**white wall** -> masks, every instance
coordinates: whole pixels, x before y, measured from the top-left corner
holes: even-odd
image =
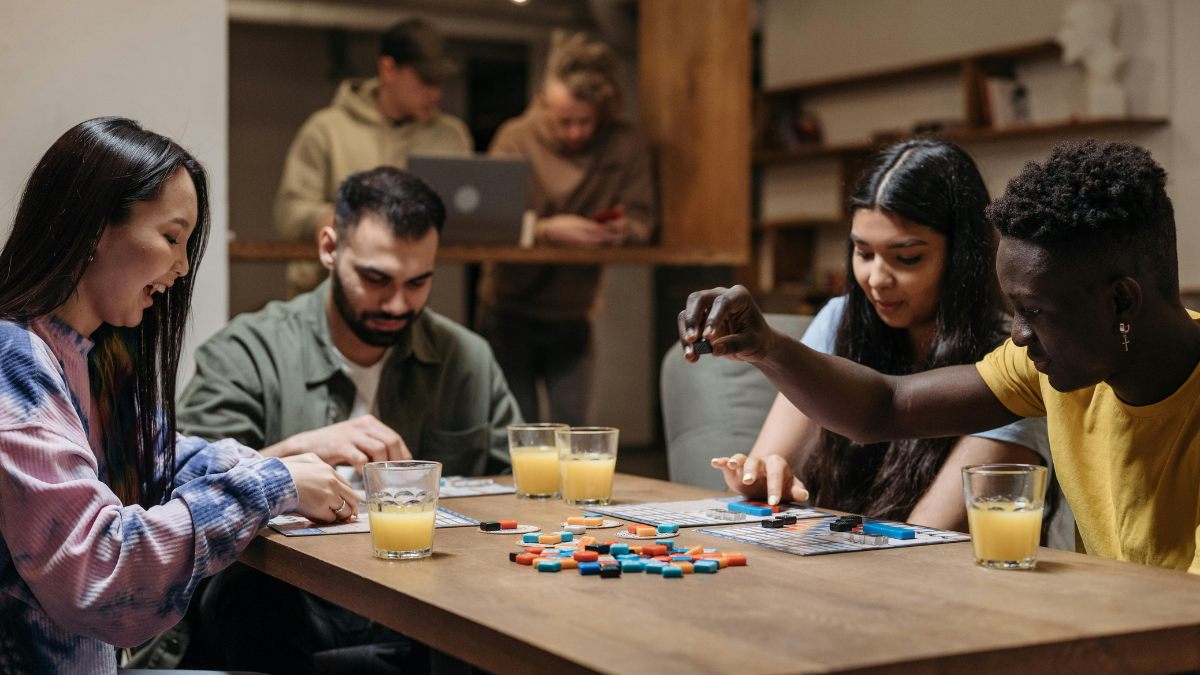
[[[853,74],[1045,39],[1056,33],[1067,0],[858,0],[850,4],[839,0],[766,0],[764,17],[764,79],[768,86]],[[1200,3],[1193,0],[1119,0],[1120,22],[1116,43],[1131,57],[1122,76],[1133,115],[1169,117],[1170,126],[1151,130],[1098,133],[1096,138],[1134,141],[1149,149],[1170,175],[1168,190],[1175,204],[1179,243],[1181,285],[1186,291],[1200,289],[1200,192],[1194,188],[1200,184],[1200,83],[1194,76],[1200,66],[1200,49],[1191,33],[1200,25]],[[816,95],[807,103],[823,121],[827,142],[866,142],[875,131],[908,127],[918,119],[961,118],[956,75],[929,77],[886,86],[867,85]],[[1035,122],[1061,121],[1082,114],[1082,71],[1051,59],[1024,63],[1017,72],[1028,88]],[[1002,193],[1007,182],[1028,161],[1044,159],[1058,140],[1083,140],[1083,136],[968,143],[994,198]],[[815,180],[799,181],[780,167],[764,172],[763,212],[786,218],[794,208],[779,195],[804,191],[803,203],[829,203],[828,187]],[[844,246],[837,242],[843,233],[823,232],[816,263],[821,269],[844,266]]]
[[[195,154],[208,170],[211,188],[212,224],[208,252],[199,271],[193,307],[191,343],[185,345],[180,382],[185,383],[193,368],[192,347],[225,325],[227,313],[227,67],[227,20],[224,0],[6,0],[0,6],[0,163],[0,222],[7,237],[25,179],[38,160],[58,136],[79,122],[98,116],[119,115],[136,119],[152,130],[171,137]]]

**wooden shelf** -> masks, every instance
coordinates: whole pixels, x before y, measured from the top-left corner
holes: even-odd
[[[1127,131],[1143,131],[1167,125],[1170,119],[1157,117],[1074,119],[1070,121],[996,129],[986,128],[977,129],[965,128],[934,135],[934,137],[961,143],[985,142],[1059,135],[1065,136],[1106,130]],[[864,153],[870,152],[882,144],[871,142],[865,142],[828,146],[807,147],[789,151],[777,150],[763,150],[754,152],[754,164],[761,165],[806,159],[817,157]],[[889,141],[885,144],[890,144],[896,141]]]
[[[786,218],[780,218],[778,219],[758,220],[753,223],[753,230],[798,229],[805,229],[836,225],[842,225],[843,219]]]
[[[634,247],[595,249],[542,247],[524,248],[513,246],[448,246],[439,247],[437,261],[467,263],[488,262],[544,264],[614,264],[637,265],[743,265],[749,262],[748,252],[733,250],[688,249],[682,250],[659,247]],[[234,240],[229,242],[229,259],[236,262],[280,262],[317,259],[317,246],[303,242],[260,240]]]
[[[1061,50],[1055,41],[1042,40],[989,51],[969,53],[941,59],[920,62],[903,66],[863,72],[842,76],[805,81],[764,89],[762,93],[766,96],[791,95],[809,91],[875,83],[883,81],[893,81],[898,78],[925,75],[941,72],[949,72],[959,69],[964,62],[978,62],[985,66],[1014,59],[1057,56]]]

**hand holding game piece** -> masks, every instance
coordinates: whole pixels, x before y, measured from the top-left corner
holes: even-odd
[[[728,458],[713,458],[712,466],[721,470],[729,488],[751,499],[765,499],[768,504],[775,505],[783,501],[803,502],[809,498],[809,494],[801,481],[795,477],[786,459],[778,455],[771,455],[764,458],[750,457],[740,453]]]
[[[692,293],[688,299],[686,309],[678,315],[678,327],[685,357],[690,362],[696,362],[700,358],[693,344],[702,338],[706,339],[711,345],[713,355],[741,361],[755,362],[765,358],[779,338],[778,334],[768,325],[750,293],[745,287],[738,285],[731,289],[719,288]]]

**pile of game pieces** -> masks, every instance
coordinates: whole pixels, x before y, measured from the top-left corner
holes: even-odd
[[[687,549],[676,547],[673,539],[658,539],[655,543],[638,546],[614,541],[600,542],[593,537],[585,536],[574,539],[572,533],[564,532],[540,535],[532,534],[524,535],[524,542],[530,544],[521,551],[508,554],[510,561],[532,567],[540,572],[554,573],[567,569],[577,569],[581,575],[605,578],[618,578],[624,573],[658,574],[666,578],[679,578],[688,573],[714,574],[726,567],[747,565],[746,558],[742,553],[720,551],[697,546]]]

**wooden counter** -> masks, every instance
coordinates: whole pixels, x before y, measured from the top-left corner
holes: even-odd
[[[449,245],[439,247],[437,261],[442,262],[481,262],[579,264],[660,265],[745,265],[750,260],[745,250],[705,249],[675,249],[657,246],[610,248],[565,248],[545,247],[523,248],[515,246],[459,246]],[[229,242],[229,259],[236,262],[278,262],[294,260],[317,260],[317,245],[302,242],[265,240],[234,240]]]
[[[472,528],[438,529],[432,558],[413,562],[377,560],[371,556],[368,534],[288,538],[268,530],[248,547],[241,561],[498,675],[601,673],[612,675],[773,675],[811,673],[1000,673],[1092,675],[1177,672],[1200,668],[1200,578],[1183,573],[1042,548],[1038,570],[1027,572],[992,571],[973,566],[968,543],[801,557],[684,531],[676,541],[744,552],[749,566],[675,579],[633,573],[614,580],[579,576],[574,570],[548,575],[507,561],[517,536],[483,534]],[[557,502],[529,502],[507,495],[443,500],[442,505],[478,519],[512,518],[556,532],[567,515],[581,512]],[[699,498],[715,492],[618,474],[613,497],[620,503]],[[612,529],[591,532],[603,539],[616,537]]]

